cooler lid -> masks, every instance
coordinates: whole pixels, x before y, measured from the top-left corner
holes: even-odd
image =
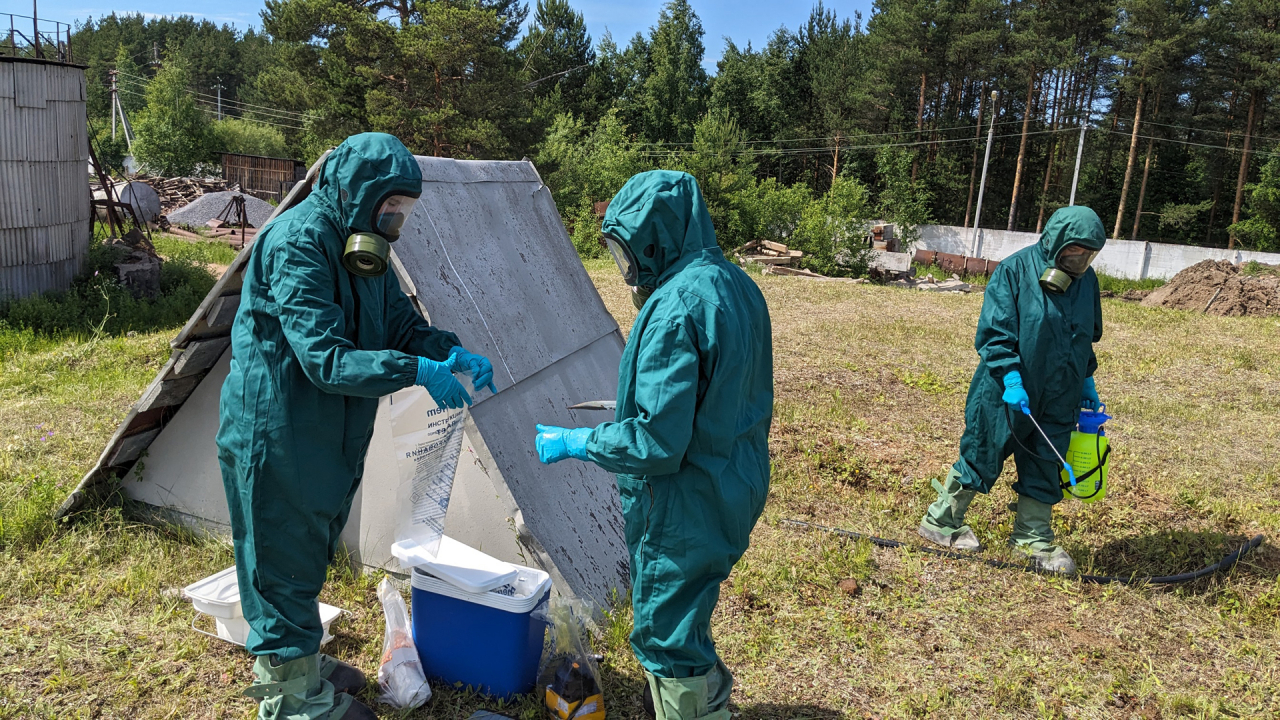
[[[474,593],[483,593],[514,581],[518,575],[517,567],[497,559],[444,535],[440,540],[439,552],[433,556],[413,540],[402,540],[392,545],[392,553],[400,562],[403,569],[418,567],[462,590]]]

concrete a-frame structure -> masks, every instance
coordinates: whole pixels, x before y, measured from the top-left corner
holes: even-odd
[[[501,559],[540,567],[551,573],[559,591],[601,602],[628,583],[627,557],[616,485],[612,476],[589,463],[568,462],[547,466],[538,462],[533,443],[535,422],[572,426],[594,425],[608,418],[598,411],[570,411],[569,404],[614,397],[623,341],[617,325],[604,306],[573,249],[550,194],[531,162],[465,161],[420,157],[424,192],[394,247],[393,268],[418,309],[436,326],[456,332],[467,348],[492,359],[498,394],[481,393],[470,412],[446,523],[448,535]],[[228,513],[214,446],[220,388],[230,366],[229,338],[250,247],[243,251],[172,343],[173,355],[128,415],[94,467],[63,505],[61,515],[82,504],[97,484],[118,476],[126,494],[184,525],[228,533]],[[362,484],[343,538],[358,563],[368,567],[399,568],[390,552],[398,519],[397,478],[386,397],[380,407]],[[304,196],[323,158],[294,192]]]

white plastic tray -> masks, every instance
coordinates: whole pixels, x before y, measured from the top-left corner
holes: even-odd
[[[400,561],[402,568],[421,567],[431,574],[469,593],[483,593],[516,580],[518,573],[517,566],[494,558],[445,535],[441,540],[439,553],[434,556],[412,540],[403,540],[394,544],[391,549],[394,556]]]
[[[249,630],[248,622],[243,618],[235,565],[189,585],[182,591],[192,602],[197,614],[192,621],[192,628],[198,632],[244,647]],[[319,602],[319,611],[324,633],[322,645],[334,638],[329,632],[329,625],[345,612],[339,608]],[[215,618],[216,633],[210,633],[195,626],[200,614]]]

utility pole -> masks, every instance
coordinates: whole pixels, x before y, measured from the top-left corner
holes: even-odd
[[[158,42],[153,40],[153,58],[150,64],[154,68],[159,68],[161,64],[159,59],[158,52]]]
[[[222,113],[221,96],[221,92],[223,88],[220,77],[217,78],[218,84],[215,86],[217,94],[217,118],[220,122],[223,118]]]
[[[1082,152],[1084,144],[1087,125],[1087,121],[1081,122],[1080,132],[1080,136],[1077,149],[1077,153],[1070,196],[1069,205],[1074,206],[1081,164]]]
[[[970,254],[976,254],[978,238],[980,230],[980,220],[990,155],[994,137],[994,125],[999,109],[998,104],[999,92],[993,89],[991,96],[993,106],[987,142],[984,156],[983,167],[974,219],[973,232],[970,249]]]
[[[38,4],[37,0],[32,0],[33,4],[33,41],[35,53],[35,57],[38,59],[42,58],[42,53],[41,49],[38,25]]]
[[[117,80],[117,75],[118,71],[113,69],[108,72],[111,83],[110,91],[111,97],[112,141],[116,141],[117,109],[119,106]]]

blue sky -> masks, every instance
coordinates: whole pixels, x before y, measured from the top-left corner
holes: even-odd
[[[705,32],[706,66],[713,71],[715,62],[721,55],[726,35],[743,47],[749,40],[757,48],[763,45],[774,30],[783,25],[794,29],[807,18],[813,3],[770,0],[693,0],[693,7],[702,20]],[[242,28],[260,25],[259,13],[263,7],[262,0],[223,0],[216,2],[189,0],[41,0],[39,5],[41,18],[69,22],[116,12],[139,12],[150,15],[174,15],[187,14],[221,23],[230,23]],[[656,23],[663,0],[571,0],[573,6],[583,13],[594,41],[598,41],[607,28],[618,44],[624,46],[637,31],[645,32]],[[850,16],[860,10],[865,18],[870,14],[871,0],[827,0],[824,5],[844,16]],[[31,10],[28,0],[14,0],[9,11],[28,15]]]

